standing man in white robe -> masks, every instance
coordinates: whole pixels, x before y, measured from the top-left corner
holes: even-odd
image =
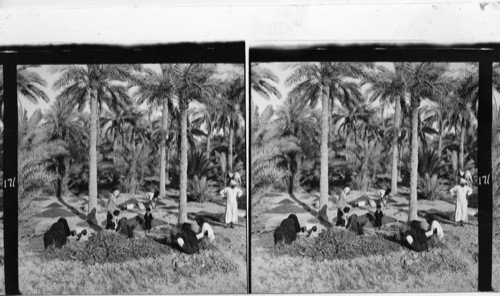
[[[455,222],[462,226],[464,222],[468,221],[467,204],[467,197],[472,194],[473,190],[467,184],[466,186],[467,182],[463,177],[460,181],[460,185],[457,185],[450,190],[451,194],[457,197],[456,201],[455,216]]]
[[[242,190],[236,187],[237,183],[233,179],[230,183],[230,187],[227,187],[221,191],[221,195],[227,198],[225,218],[225,223],[229,225],[230,228],[233,228],[233,224],[238,222],[238,217],[237,198],[242,196],[243,193]]]

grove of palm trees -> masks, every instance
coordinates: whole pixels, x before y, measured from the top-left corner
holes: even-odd
[[[243,66],[234,64],[182,64],[92,65],[18,66],[18,105],[19,131],[18,138],[19,216],[19,278],[21,292],[29,294],[85,294],[242,293],[246,292],[246,194],[237,197],[237,222],[232,228],[224,221],[227,198],[220,193],[228,185],[230,176],[236,173],[242,177],[237,187],[246,187],[245,104]],[[80,239],[69,235],[63,248],[45,247],[45,235],[59,218],[65,218],[70,229],[85,229],[87,233]],[[192,240],[180,240],[186,222],[194,234],[202,228],[196,222],[200,217],[209,223],[216,238],[210,241],[202,233],[198,252],[190,254],[186,246]],[[148,207],[152,215],[149,228],[144,220]],[[109,211],[112,201],[119,212]],[[128,236],[117,232],[126,226]],[[106,229],[112,220],[116,222],[111,229]]]
[[[252,288],[255,293],[368,292],[402,292],[477,291],[478,230],[477,213],[477,135],[478,63],[400,63],[306,62],[300,63],[255,63],[251,65],[251,158]],[[277,236],[290,214],[296,215],[301,226],[315,225],[317,232],[299,232],[292,243],[277,242]],[[426,252],[417,252],[413,240],[407,240],[409,231],[413,226],[416,220],[419,230],[426,233]],[[456,220],[457,190],[470,187],[462,219]],[[429,222],[432,216],[442,228],[445,237],[439,237]],[[376,225],[377,204],[383,214],[380,225]],[[358,219],[356,231],[350,224],[354,215]],[[348,216],[347,228],[339,221]]]

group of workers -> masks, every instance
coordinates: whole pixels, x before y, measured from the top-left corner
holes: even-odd
[[[189,223],[184,223],[176,234],[172,238],[172,240],[180,250],[188,254],[199,253],[198,242],[206,236],[209,242],[215,241],[215,235],[211,226],[203,217],[199,217],[196,221],[200,230],[196,234]],[[237,173],[228,173],[228,186],[219,193],[226,199],[225,222],[228,228],[234,228],[234,225],[238,223],[238,203],[237,199],[243,195],[243,191],[239,187],[241,184],[241,174]],[[119,191],[115,190],[108,201],[106,226],[105,229],[113,230],[127,235],[133,238],[133,230],[137,224],[137,220],[132,223],[128,223],[132,220],[120,216],[120,211],[117,206],[116,198],[120,195]],[[155,208],[160,193],[157,191],[154,193],[145,194],[149,197],[149,206],[146,207],[146,212],[143,219],[145,231],[149,231],[152,227],[152,221],[154,218],[151,212],[151,208]]]
[[[392,189],[380,190],[377,193],[379,197],[378,200],[372,199],[361,199],[348,203],[347,196],[351,191],[348,186],[341,190],[337,205],[337,214],[335,226],[345,228],[354,232],[360,235],[364,234],[364,226],[371,221],[376,228],[382,227],[383,217],[382,207],[386,207]],[[444,232],[442,227],[433,214],[428,214],[426,217],[427,227],[423,226],[421,222],[417,220],[411,221],[408,230],[402,233],[403,242],[415,251],[420,252],[428,249],[428,240],[435,239],[440,240],[444,238]],[[472,176],[470,171],[464,171],[460,170],[458,173],[458,184],[450,189],[450,193],[456,197],[455,212],[454,217],[455,225],[463,226],[464,222],[468,221],[467,204],[467,199],[472,193]],[[292,214],[289,217],[283,220],[274,233],[274,238],[275,244],[282,241],[286,243],[292,243],[297,237],[297,233],[302,231],[296,215]],[[351,207],[363,207],[366,206],[376,206],[374,214],[368,213],[368,220],[360,221],[359,217],[355,214],[351,214]]]

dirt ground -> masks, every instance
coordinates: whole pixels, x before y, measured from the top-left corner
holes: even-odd
[[[34,207],[39,210],[29,222],[20,227],[19,281],[21,293],[28,294],[139,294],[200,293],[247,293],[246,262],[246,212],[239,210],[239,223],[232,229],[219,222],[225,211],[225,207],[211,202],[200,203],[188,202],[188,222],[195,224],[194,220],[199,214],[212,219],[211,223],[217,239],[210,248],[201,250],[200,254],[186,255],[165,244],[156,247],[172,249],[146,258],[129,258],[123,262],[91,263],[67,259],[62,260],[46,255],[43,245],[43,235],[60,216],[65,217],[71,229],[85,226],[91,236],[95,231],[69,208],[71,207],[81,210],[84,203],[84,198],[66,197],[62,203],[53,197],[39,197],[35,201]],[[160,202],[152,212],[158,224],[149,234],[140,229],[136,228],[134,239],[150,244],[160,244],[162,240],[162,230],[166,227],[173,227],[177,222],[178,200],[167,197]],[[146,202],[143,195],[131,196],[123,193],[116,201],[120,204],[134,198],[139,201]],[[97,219],[103,226],[107,215],[104,206],[107,201],[99,201],[101,208],[97,214]],[[144,215],[145,211],[137,209],[129,211],[122,211],[121,215],[130,218]],[[70,240],[68,244],[78,244],[83,243]],[[176,192],[167,192],[172,195]]]
[[[308,245],[320,243],[317,241],[331,225],[315,218],[320,195],[304,193],[290,195],[285,193],[271,192],[266,197],[259,209],[260,213],[252,216],[252,291],[256,293],[371,292],[428,292],[477,291],[478,227],[475,209],[469,208],[469,221],[464,227],[454,226],[449,219],[454,211],[454,205],[451,200],[430,201],[418,200],[419,217],[423,217],[428,212],[434,213],[440,221],[446,236],[440,248],[432,249],[424,254],[411,251],[407,248],[397,248],[393,251],[374,255],[365,256],[361,254],[356,258],[342,259],[317,259],[325,256],[311,256],[307,254]],[[295,213],[301,224],[315,224],[318,228],[318,234],[309,238],[301,234],[291,249],[295,252],[285,252],[274,246],[273,231],[290,213]],[[403,190],[401,195],[394,196],[382,211],[389,221],[396,221],[406,222],[408,207],[407,196]],[[353,208],[351,212],[360,216],[369,212],[373,213],[375,209],[368,206]],[[330,197],[329,220],[336,219],[335,197]],[[362,196],[361,192],[353,191],[348,196],[347,202],[357,200]],[[368,228],[365,232],[365,236],[378,235],[380,231]],[[375,194],[367,193],[368,197],[375,198]]]

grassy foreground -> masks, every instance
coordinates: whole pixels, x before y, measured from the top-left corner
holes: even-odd
[[[120,263],[110,263],[89,265],[76,261],[47,260],[38,254],[29,251],[21,253],[19,263],[20,289],[23,294],[137,294],[198,293],[246,293],[246,287],[245,266],[241,264],[245,259],[246,254],[237,254],[237,245],[229,248],[223,247],[231,237],[238,239],[239,250],[246,250],[242,245],[245,241],[245,233],[244,228],[238,228],[234,230],[224,229],[217,229],[219,236],[215,243],[215,248],[210,250],[203,250],[201,254],[187,255],[174,251],[167,255],[163,255],[153,258],[135,259]]]
[[[350,238],[346,233],[332,234],[327,244],[324,238],[324,232],[330,230],[315,218],[312,210],[316,199],[305,195],[298,198],[283,193],[268,196],[265,207],[261,213],[252,219],[252,293],[311,293],[368,292],[475,292],[478,287],[478,231],[477,218],[469,215],[470,221],[463,227],[455,226],[445,218],[453,210],[453,205],[440,201],[432,202],[419,200],[419,210],[444,212],[441,224],[445,233],[445,239],[437,246],[431,246],[427,252],[417,253],[385,238],[384,232],[391,233],[392,229],[382,230],[367,228],[363,237]],[[302,209],[296,213],[300,222],[317,224],[320,234],[314,238],[301,236],[290,246],[273,246],[273,232],[276,227],[290,212],[285,214],[277,213],[276,209],[286,205]],[[401,221],[406,219],[407,203],[403,197],[393,200],[383,212],[389,217]],[[362,215],[369,210],[362,208],[354,208],[357,214]],[[348,230],[335,228],[335,232]]]
[[[449,251],[421,256],[415,253],[409,254],[405,250],[385,256],[381,255],[345,260],[314,262],[309,258],[300,258],[288,256],[276,257],[268,253],[261,253],[252,260],[252,267],[259,271],[252,280],[253,290],[257,293],[298,293],[355,292],[400,292],[404,291],[421,292],[444,292],[452,290],[459,291],[474,291],[477,286],[477,273],[471,272],[466,263],[455,258],[451,265],[449,260],[453,258],[453,252]]]
[[[136,228],[134,241],[146,249],[147,245],[156,244],[154,248],[149,248],[145,257],[136,258],[128,252],[117,252],[120,248],[129,247],[117,240],[106,240],[107,244],[115,242],[108,250],[110,255],[131,258],[115,258],[104,263],[98,260],[81,260],[80,256],[71,256],[71,252],[61,252],[69,256],[59,256],[45,252],[43,245],[43,234],[63,211],[67,212],[65,216],[71,229],[78,226],[86,227],[84,222],[67,207],[51,198],[41,198],[34,202],[35,213],[26,225],[20,227],[19,256],[19,280],[21,293],[26,294],[147,294],[198,293],[247,293],[246,262],[246,229],[244,219],[233,229],[223,227],[223,224],[214,222],[212,226],[216,236],[214,243],[209,249],[200,249],[200,254],[186,255],[157,240],[168,234],[163,232],[161,223],[148,234]],[[178,200],[168,198],[164,200],[153,213],[156,222],[161,221],[173,226],[177,221]],[[203,215],[217,217],[223,215],[224,207],[208,202],[206,203],[189,203],[189,222],[193,224],[195,215]],[[63,249],[77,250],[84,246],[83,242],[70,241]],[[67,202],[75,208],[80,208],[81,199],[66,198]],[[123,211],[122,215],[131,218],[144,212]],[[105,220],[106,211],[98,211],[97,219],[101,222]],[[127,200],[129,196],[123,196],[119,203]]]

